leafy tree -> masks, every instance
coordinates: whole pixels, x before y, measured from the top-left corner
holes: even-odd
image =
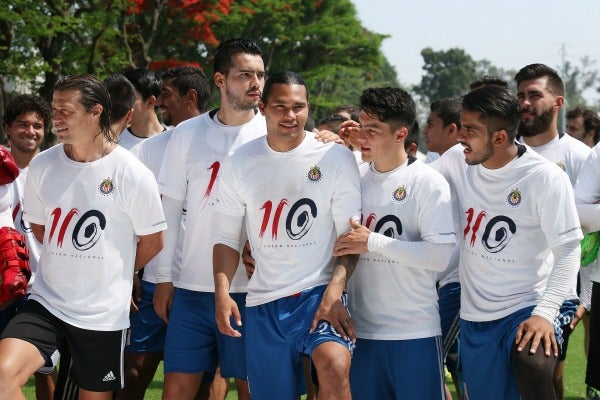
[[[338,104],[355,103],[364,87],[376,85],[397,85],[396,73],[381,52],[381,42],[387,37],[362,28],[351,0],[225,0],[10,0],[8,6],[0,9],[0,76],[10,78],[11,82],[19,82],[49,98],[54,84],[61,75],[75,73],[90,73],[102,78],[108,74],[120,71],[127,67],[146,67],[160,71],[176,65],[193,63],[205,68],[207,75],[211,75],[212,53],[221,40],[241,36],[254,39],[263,47],[267,71],[290,69],[303,75],[308,83],[314,112],[318,114]]]
[[[595,67],[596,62],[586,56],[580,59],[580,66],[575,65],[569,61],[565,60],[558,68],[558,72],[562,79],[565,87],[565,97],[569,109],[579,106],[588,106],[584,93],[587,89],[592,88],[597,86],[599,81],[598,73]]]
[[[461,94],[468,90],[469,85],[477,76],[477,62],[461,48],[454,48],[444,51],[434,51],[432,48],[428,47],[420,51],[424,61],[423,69],[425,72],[420,83],[414,87],[414,90],[426,105],[438,99],[445,98]]]

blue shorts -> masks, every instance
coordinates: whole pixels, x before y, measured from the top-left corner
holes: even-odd
[[[526,307],[498,320],[482,322],[474,322],[461,319],[460,325],[461,337],[461,358],[465,395],[472,399],[490,399],[507,400],[512,399],[519,400],[520,396],[516,380],[513,373],[511,362],[511,349],[515,344],[517,327],[530,317],[534,307]]]
[[[560,327],[561,331],[561,337],[559,349],[559,361],[564,361],[566,358],[570,334],[572,333],[572,329],[570,328],[570,324],[572,321],[577,310],[579,303],[579,299],[573,299],[569,300],[565,300],[559,309],[559,313],[557,317],[556,324]]]
[[[452,282],[440,287],[438,293],[439,298],[438,301],[441,325],[442,332],[443,348],[442,352],[446,366],[450,372],[458,371],[460,362],[459,355],[459,349],[460,341],[459,337],[460,315],[460,301],[461,287],[459,282]]]
[[[148,282],[142,280],[141,284],[142,292],[142,297],[138,305],[138,312],[130,316],[130,325],[125,351],[128,352],[162,352],[164,348],[167,325],[155,312],[153,304],[153,300],[156,284]]]
[[[344,340],[335,330],[331,324],[325,321],[320,322],[315,332],[309,334],[313,318],[321,302],[326,285],[304,290],[298,295],[290,296],[256,306],[246,307],[246,332],[248,344],[246,351],[246,357],[248,365],[248,380],[252,399],[296,399],[298,395],[305,392],[305,383],[302,362],[302,354],[311,355],[313,350],[319,345],[326,342],[336,342],[352,352],[354,345],[349,341]],[[341,300],[346,306],[346,294]]]
[[[350,372],[351,389],[353,398],[360,399],[444,399],[444,376],[443,372],[441,336],[427,338],[408,340],[379,340],[357,339]]]
[[[235,338],[221,334],[216,326],[215,313],[215,293],[193,291],[179,288],[175,288],[166,337],[164,359],[164,373],[176,372],[187,373],[195,373],[206,372],[213,377],[217,367],[220,364],[222,377],[233,377],[245,380],[247,376],[246,371],[244,326],[237,328],[242,334],[242,338]],[[236,302],[244,321],[245,300],[246,293],[231,293],[232,297]]]

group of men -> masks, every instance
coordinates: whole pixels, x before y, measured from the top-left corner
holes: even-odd
[[[235,378],[239,398],[294,399],[307,392],[303,360],[308,357],[318,399],[445,398],[443,364],[460,326],[460,368],[453,369],[460,394],[467,398],[562,398],[562,369],[568,334],[581,315],[576,288],[582,234],[573,188],[590,148],[558,130],[557,117],[564,102],[564,88],[556,72],[540,63],[526,66],[516,75],[517,96],[497,82],[485,82],[461,97],[434,102],[424,131],[427,147],[441,155],[431,166],[407,153],[406,142],[416,123],[416,104],[408,93],[398,88],[369,88],[361,94],[358,120],[342,121],[338,135],[362,154],[360,166],[351,151],[326,135],[305,130],[310,110],[309,94],[303,78],[292,71],[273,73],[266,82],[261,50],[252,40],[234,39],[223,42],[215,51],[213,80],[221,95],[219,108],[208,111],[209,83],[201,72],[189,67],[170,70],[159,79],[150,71],[131,71],[102,82],[89,75],[67,77],[57,83],[52,100],[52,122],[61,143],[20,164],[17,142],[10,141],[18,166],[29,165],[22,196],[23,218],[41,255],[30,294],[3,331],[0,343],[0,398],[22,398],[21,388],[34,372],[55,367],[59,354],[69,354],[69,374],[81,399],[142,398],[160,361],[164,357],[163,399],[192,399],[204,395],[202,385],[213,380],[212,394],[218,396],[220,377]],[[588,182],[577,198],[585,230],[598,230],[598,181],[588,175]],[[37,129],[50,126],[47,111],[27,110],[33,116],[22,139],[32,148],[39,146]],[[161,108],[166,130],[153,113],[157,104]],[[250,260],[254,268],[247,274],[241,259]],[[588,365],[588,377],[599,374]],[[582,303],[589,310],[594,297]]]

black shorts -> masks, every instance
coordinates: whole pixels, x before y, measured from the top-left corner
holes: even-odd
[[[97,331],[82,329],[69,324],[57,318],[38,302],[29,300],[22,306],[1,335],[2,338],[17,338],[31,343],[37,347],[46,361],[46,367],[55,366],[60,350],[67,348],[72,356],[72,367],[71,372],[74,379],[82,389],[98,392],[118,390],[123,387],[123,355],[126,330],[110,331]]]
[[[586,377],[586,384],[600,391],[600,283],[596,282],[593,282],[590,316],[590,327],[589,346],[587,362]]]

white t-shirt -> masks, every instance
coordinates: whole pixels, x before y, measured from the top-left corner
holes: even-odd
[[[590,152],[590,148],[580,141],[564,133],[562,136],[557,136],[549,142],[541,146],[534,147],[525,145],[550,161],[558,165],[562,170],[566,172],[573,187],[577,181],[577,177],[582,166]]]
[[[600,230],[600,204],[596,204],[600,199],[600,179],[599,175],[600,167],[600,145],[595,145],[580,171],[574,191],[579,214],[583,225],[588,230],[593,232]],[[589,281],[600,282],[600,261],[598,260],[582,268],[582,278],[584,277]],[[582,279],[582,285],[589,283]]]
[[[275,152],[268,146],[266,137],[257,139],[238,149],[223,165],[218,195],[218,211],[229,216],[245,218],[247,233],[256,263],[256,268],[248,286],[247,307],[262,304],[329,282],[333,271],[332,258],[333,245],[338,235],[348,231],[350,218],[359,219],[361,206],[360,191],[360,179],[355,159],[351,152],[343,146],[332,143],[324,144],[316,140],[312,132],[306,132],[306,137],[299,146],[289,152]]]
[[[166,226],[156,182],[151,172],[129,152],[118,146],[109,154],[95,161],[87,163],[76,162],[66,157],[62,143],[37,155],[30,163],[25,189],[23,218],[28,222],[45,226],[44,241],[36,278],[30,298],[39,302],[58,318],[72,325],[85,329],[103,331],[121,330],[129,326],[129,312],[137,237],[165,230]]]
[[[550,161],[558,165],[567,174],[572,185],[574,186],[577,180],[577,177],[585,161],[590,153],[591,149],[586,145],[580,141],[566,134],[559,136],[557,135],[553,140],[541,146],[534,147],[527,146]],[[569,288],[566,299],[578,299],[576,283]]]
[[[13,208],[12,215],[15,228],[25,236],[30,258],[29,262],[32,274],[28,284],[30,291],[34,281],[41,253],[42,246],[35,237],[29,223],[23,220],[22,216],[23,214],[22,205],[24,194],[25,184],[28,172],[28,167],[19,170],[19,176],[12,184],[13,202],[12,200]]]
[[[348,283],[349,304],[358,337],[377,340],[403,340],[429,337],[441,335],[436,286],[438,272],[425,269],[417,265],[409,265],[401,259],[391,259],[377,253],[367,252],[361,255],[355,271]],[[443,176],[418,159],[410,163],[406,163],[387,173],[378,173],[372,166],[363,176],[361,180],[363,224],[372,231],[399,240],[412,242],[425,241],[436,243],[455,243],[450,187]]]
[[[172,129],[168,129],[162,133],[151,137],[143,141],[138,148],[138,158],[151,170],[156,178],[160,171],[166,149],[172,133]],[[172,268],[172,274],[175,280],[179,277],[182,259],[182,243],[185,230],[185,209],[181,224],[179,224],[179,241],[177,245],[174,262]],[[144,268],[144,272],[142,280],[152,283],[157,283],[157,272],[159,265],[158,255],[151,259]]]
[[[13,206],[13,189],[11,184],[0,186],[0,227],[9,227],[14,228],[13,217],[12,218]]]
[[[240,146],[266,133],[266,125],[264,117],[258,113],[252,120],[245,124],[237,126],[230,126],[219,123],[212,118],[213,112],[209,112],[180,123],[172,132],[164,158],[158,180],[161,194],[187,203],[186,226],[183,241],[182,265],[179,278],[173,282],[176,287],[203,292],[214,292],[214,284],[212,258],[214,237],[215,201],[221,173],[223,160]],[[241,262],[231,287],[231,292],[245,292],[248,280],[243,266]]]
[[[527,306],[537,305],[543,297],[549,276],[553,267],[551,248],[582,238],[570,183],[567,177],[558,166],[529,150],[499,169],[488,169],[481,165],[470,166],[465,163],[463,153],[451,149],[443,154],[438,162],[439,170],[457,190],[460,213],[460,228],[458,232],[462,235],[459,270],[461,282],[461,318],[472,321],[488,321],[501,318]]]
[[[135,135],[127,128],[122,131],[122,132],[119,138],[118,144],[122,147],[128,150],[137,157],[139,158],[139,150],[142,143],[149,138],[145,137],[140,137]]]

